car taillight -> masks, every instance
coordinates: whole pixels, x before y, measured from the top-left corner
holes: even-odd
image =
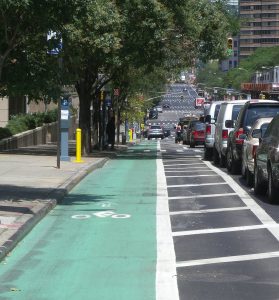
[[[222,139],[228,139],[228,130],[226,129],[224,130],[222,130]]]
[[[258,145],[253,145],[252,151],[252,155],[254,159],[256,156],[256,152]]]
[[[238,144],[242,145],[244,140],[245,139],[240,138],[240,134],[241,136],[244,132],[243,128],[239,128],[239,130],[235,132],[235,140],[236,144]]]
[[[206,126],[206,133],[207,135],[211,135],[211,126],[212,125],[208,124]]]

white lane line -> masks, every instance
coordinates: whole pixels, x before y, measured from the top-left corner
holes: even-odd
[[[234,262],[247,261],[265,259],[274,258],[279,257],[279,251],[275,251],[277,252],[270,252],[254,254],[251,254],[236,256],[221,257],[208,259],[193,260],[185,261],[181,261],[176,263],[176,267],[179,268],[184,267],[188,267],[202,265],[214,264],[221,263],[227,263]]]
[[[279,224],[269,224],[263,225],[265,224],[262,224],[258,225],[253,225],[241,226],[231,227],[221,228],[205,229],[195,230],[181,231],[173,232],[172,235],[175,236],[182,236],[197,235],[213,233],[231,232],[238,231],[244,231],[251,230],[266,229],[279,228]]]
[[[151,150],[147,149],[145,149],[144,152],[151,152]]]
[[[168,151],[164,149],[163,151],[162,149],[158,151],[163,152],[165,152]]]
[[[204,163],[223,178],[229,185],[239,196],[241,199],[257,217],[264,225],[277,225],[277,223],[268,215],[264,209],[259,206],[243,188],[238,184],[227,174],[219,169],[215,167],[210,163],[206,161]],[[274,226],[276,227],[272,227],[268,228],[268,229],[279,242],[279,230],[278,226]]]
[[[179,149],[175,151],[179,153],[182,152],[184,151]]]
[[[183,160],[181,161],[186,160],[184,161],[192,160],[196,161],[197,157],[198,156],[186,156],[183,158],[177,158],[177,155],[168,154],[165,156],[169,158],[164,158],[163,160],[164,162],[173,161],[179,161]],[[173,158],[170,158],[171,157]]]
[[[217,182],[215,183],[207,183],[193,184],[189,184],[173,185],[168,185],[168,188],[173,188],[186,187],[190,187],[205,186],[221,185],[226,185],[229,183],[225,182]]]
[[[236,193],[227,193],[225,194],[215,194],[199,195],[194,195],[194,194],[191,196],[181,196],[169,197],[169,200],[173,200],[186,199],[205,198],[211,198],[220,197],[235,196],[238,194]]]
[[[210,171],[211,170],[208,170],[207,166],[204,166],[200,167],[189,167],[184,169],[187,170],[192,169],[190,170],[195,169],[202,169]],[[184,170],[180,168],[181,169],[176,168],[178,167],[174,168],[168,167],[167,166],[166,171],[171,170]]]
[[[170,215],[176,215],[193,214],[197,214],[210,213],[219,212],[236,211],[243,210],[247,210],[250,208],[243,206],[245,207],[237,207],[225,208],[213,209],[195,210],[182,211],[170,212]]]
[[[157,166],[157,202],[156,211],[157,219],[156,217],[157,233],[157,254],[156,277],[156,300],[179,300],[177,281],[177,278],[174,247],[172,235],[170,219],[169,214],[168,199],[168,195],[166,181],[163,164],[161,156],[161,153],[158,153]],[[157,149],[160,150],[160,145],[159,140],[157,144]]]
[[[199,165],[204,165],[204,163],[202,162],[196,162],[198,163],[183,164],[170,164],[166,165],[165,163],[164,167],[175,166],[184,166]]]
[[[196,177],[194,178],[199,177],[219,177],[219,175],[213,174],[211,175],[203,174],[201,175],[188,175],[172,176],[166,176],[166,178],[189,178]]]
[[[193,170],[187,170],[189,169],[185,170],[179,170],[175,169],[177,170],[165,170],[165,173],[193,173]],[[199,169],[198,172],[208,172],[210,173],[215,172],[209,169]]]

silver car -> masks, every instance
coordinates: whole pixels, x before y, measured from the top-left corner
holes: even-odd
[[[247,136],[245,136],[242,149],[242,170],[241,168],[242,175],[246,180],[246,182],[248,186],[252,186],[253,185],[254,175],[254,159],[256,152],[256,150],[259,145],[259,138],[254,137],[254,133],[258,132],[260,129],[261,133],[261,136],[263,136],[268,126],[272,119],[272,117],[270,118],[261,118],[255,121],[255,122],[252,126]]]
[[[159,138],[163,139],[164,137],[164,133],[162,127],[159,125],[150,125],[150,126],[147,131],[147,137],[149,141],[152,138]]]

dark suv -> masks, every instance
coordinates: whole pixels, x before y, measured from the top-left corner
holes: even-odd
[[[255,176],[254,181],[254,190],[256,194],[265,194],[267,189],[268,197],[270,202],[274,202],[279,200],[278,193],[279,195],[279,114],[275,116],[269,125],[263,137],[260,131],[259,136],[260,142],[256,152],[254,168],[254,172]]]
[[[251,100],[246,103],[242,108],[239,113],[238,117],[234,125],[232,120],[226,121],[227,127],[235,127],[230,133],[228,139],[227,154],[226,156],[227,168],[230,173],[235,174],[240,173],[241,168],[242,154],[242,148],[243,142],[247,134],[256,120],[260,118],[267,117],[273,117],[279,113],[279,102],[271,100]]]

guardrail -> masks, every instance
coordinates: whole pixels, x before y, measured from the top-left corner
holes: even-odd
[[[0,141],[0,151],[10,150],[14,150],[23,147],[41,145],[49,143],[53,143],[57,142],[57,121],[52,123],[46,124],[41,127],[14,135],[14,136],[4,139]],[[75,139],[75,133],[77,126],[75,118],[71,118],[71,122],[69,130],[69,139]]]

